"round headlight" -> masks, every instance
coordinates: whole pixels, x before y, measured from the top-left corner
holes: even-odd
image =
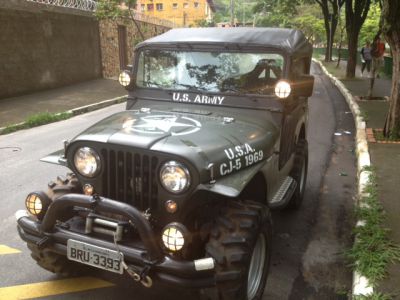
[[[94,177],[98,172],[100,169],[100,158],[96,151],[88,147],[82,147],[84,148],[79,148],[75,153],[74,159],[74,163],[75,167],[80,174],[84,176],[90,177]]]
[[[190,174],[187,168],[183,165],[175,161],[169,161],[163,165],[160,171],[160,179],[162,184],[164,188],[170,192],[175,193],[179,193],[183,191],[189,187],[190,181]]]
[[[131,81],[131,77],[129,73],[126,71],[122,71],[119,76],[119,82],[121,85],[125,87],[129,85]]]
[[[286,98],[290,95],[291,91],[291,87],[289,83],[285,81],[280,81],[276,84],[275,89],[275,93],[277,97],[282,98]]]

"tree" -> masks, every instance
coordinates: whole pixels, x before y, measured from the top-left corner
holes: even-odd
[[[369,10],[368,15],[360,31],[359,37],[360,45],[365,45],[368,40],[371,44],[380,27],[380,23],[381,11],[379,3],[371,3],[370,9]]]
[[[339,32],[338,37],[336,37],[336,39],[338,46],[338,58],[336,68],[339,68],[341,60],[341,58],[343,42],[345,39],[345,32],[346,30],[345,21],[343,17],[343,13],[339,11],[339,18],[338,22]]]
[[[294,18],[291,24],[294,27],[301,30],[304,34],[309,42],[313,44],[321,42],[324,38],[324,27],[323,20],[322,20],[311,14],[307,15],[304,15]]]
[[[327,44],[325,55],[325,61],[331,61],[332,59],[333,38],[335,34],[338,22],[340,8],[344,5],[345,0],[314,0],[320,5],[324,18],[324,23],[326,36]]]
[[[133,12],[133,8],[136,4],[136,0],[97,0],[97,7],[95,15],[98,19],[104,19],[115,20],[122,17],[129,17],[135,25],[143,41],[145,38],[143,33],[141,30],[139,25],[134,17]]]
[[[391,0],[382,0],[382,31],[392,51],[393,63],[393,67],[392,84],[389,109],[384,130],[385,137],[400,138],[400,63],[400,2]]]
[[[297,11],[297,6],[300,1],[298,0],[258,0],[253,7],[253,13],[261,15],[260,16],[257,21],[257,26],[280,27],[290,27],[290,22],[292,18],[296,15]]]
[[[346,25],[346,29],[348,41],[348,60],[346,70],[346,77],[351,78],[355,77],[356,64],[357,60],[358,48],[358,41],[360,30],[368,14],[369,8],[370,8],[371,0],[345,0],[345,5]]]

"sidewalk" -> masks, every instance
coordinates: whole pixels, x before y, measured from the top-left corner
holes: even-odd
[[[56,113],[65,111],[87,105],[122,96],[127,94],[126,90],[119,85],[118,81],[106,79],[97,79],[73,85],[16,97],[0,99],[0,127],[23,122],[28,117],[38,113],[45,112]]]
[[[400,245],[400,203],[399,199],[400,173],[400,144],[389,144],[373,143],[369,142],[368,145],[372,164],[376,171],[379,197],[386,213],[386,220],[384,225],[391,230],[390,237],[396,244]],[[378,129],[384,126],[389,103],[384,101],[371,100],[369,101],[357,101],[363,114],[368,128]],[[360,67],[357,65],[356,78],[351,80],[343,79],[345,72],[345,61],[341,64],[339,69],[335,68],[337,62],[329,63],[327,69],[334,75],[340,79],[353,96],[366,96],[369,86],[369,79],[361,77]],[[388,274],[385,280],[378,285],[378,291],[392,295],[394,299],[400,299],[400,264],[390,264],[388,270]],[[379,97],[389,96],[391,88],[391,79],[384,78],[376,79],[372,96]]]

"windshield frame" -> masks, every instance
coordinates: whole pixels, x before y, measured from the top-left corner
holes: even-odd
[[[139,47],[135,49],[132,73],[134,74],[134,89],[128,93],[130,97],[150,100],[167,101],[177,103],[176,101],[173,101],[171,96],[175,93],[184,93],[190,96],[201,95],[209,95],[223,97],[227,100],[220,106],[245,107],[249,108],[276,107],[281,107],[281,101],[274,94],[260,94],[232,92],[205,91],[200,89],[192,90],[185,90],[151,87],[141,87],[136,85],[136,75],[138,71],[139,62],[139,58],[142,51],[151,50],[183,51],[202,52],[209,52],[216,51],[230,53],[249,53],[276,54],[281,55],[283,59],[282,74],[281,80],[289,80],[290,55],[281,48],[268,46],[262,47],[258,45],[252,45],[230,44],[225,43],[221,45],[205,43],[196,44],[187,42],[189,43],[166,44],[168,43],[156,43]],[[263,105],[254,105],[258,100],[262,100]],[[238,99],[243,102],[239,104]],[[273,102],[280,102],[278,105]]]

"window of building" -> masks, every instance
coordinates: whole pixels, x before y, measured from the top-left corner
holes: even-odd
[[[145,4],[141,4],[141,11],[144,12],[145,10]]]
[[[149,11],[153,11],[154,9],[154,4],[147,4],[147,10]]]
[[[156,6],[156,10],[158,11],[162,11],[163,9],[163,4],[161,3],[157,3]]]
[[[189,7],[189,4],[187,2],[183,4],[183,8],[185,9]]]
[[[178,7],[178,3],[173,3],[172,6],[173,9],[177,9]]]
[[[194,2],[194,8],[198,8],[199,6],[199,2]]]

